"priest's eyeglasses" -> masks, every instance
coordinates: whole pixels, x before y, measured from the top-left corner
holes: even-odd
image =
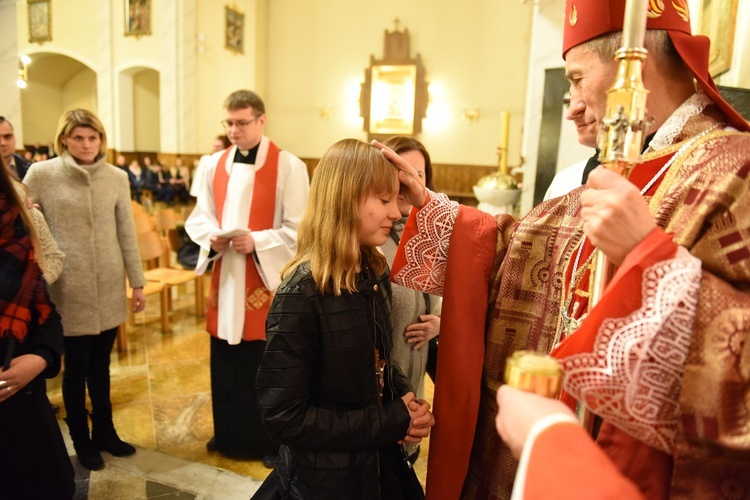
[[[243,128],[258,120],[261,116],[258,116],[251,120],[240,120],[236,121],[228,120],[223,120],[220,122],[222,126],[228,129],[232,127]]]

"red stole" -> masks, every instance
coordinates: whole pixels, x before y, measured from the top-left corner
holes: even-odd
[[[489,292],[488,285],[495,255],[498,227],[494,218],[485,213],[460,207],[450,242],[450,254],[446,265],[441,323],[440,355],[438,359],[437,380],[435,384],[434,411],[436,423],[431,432],[426,493],[428,499],[459,499],[467,471],[478,418],[485,344],[485,323]],[[392,277],[406,264],[404,244],[417,234],[416,210],[412,210],[405,226],[392,268]],[[466,267],[467,261],[473,264],[469,273]]]
[[[279,149],[274,143],[270,142],[264,166],[256,171],[249,217],[248,228],[255,231],[273,228],[274,221]],[[270,303],[268,299],[272,293],[266,289],[256,267],[252,254],[248,254],[246,261],[245,292],[245,317],[243,329],[243,341],[265,340],[265,322]],[[226,197],[229,180],[229,176],[226,170],[226,161],[233,148],[227,148],[218,163],[213,180],[213,189],[219,226],[223,228],[223,207]],[[218,337],[218,318],[219,284],[221,272],[221,259],[217,259],[212,273],[210,297],[207,314],[207,330],[213,337]]]

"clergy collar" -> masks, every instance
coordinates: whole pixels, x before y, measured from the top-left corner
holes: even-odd
[[[255,164],[260,144],[259,144],[247,151],[241,151],[238,146],[234,158],[234,163]]]

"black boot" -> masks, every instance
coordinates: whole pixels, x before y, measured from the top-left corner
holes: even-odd
[[[90,438],[85,403],[85,380],[81,377],[63,376],[62,393],[67,415],[65,420],[68,425],[71,438],[80,464],[85,468],[91,470],[100,470],[105,466],[100,453],[96,449]]]
[[[133,455],[136,451],[135,447],[120,439],[113,425],[112,406],[110,400],[110,386],[108,375],[105,380],[97,380],[93,377],[88,378],[89,395],[91,399],[93,411],[91,416],[92,422],[92,441],[98,450],[108,452],[115,456],[121,457]]]
[[[107,419],[99,420],[96,414],[92,414],[92,422],[93,426],[92,437],[92,443],[98,450],[108,452],[114,456],[121,457],[133,455],[136,451],[135,447],[126,442],[121,440],[117,434],[112,422],[111,416]]]

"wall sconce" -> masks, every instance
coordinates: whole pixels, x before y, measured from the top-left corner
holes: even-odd
[[[18,73],[18,77],[16,83],[17,87],[24,90],[27,86],[28,76],[28,66],[31,62],[31,58],[26,54],[20,56],[19,60]]]
[[[319,118],[323,121],[328,121],[332,115],[332,110],[331,106],[319,106],[318,108],[318,112]]]
[[[467,120],[472,124],[479,119],[480,113],[479,108],[464,108],[463,113],[463,118]]]
[[[202,33],[198,33],[196,36],[196,50],[198,54],[204,54],[206,51],[205,43],[206,41],[206,35]]]

